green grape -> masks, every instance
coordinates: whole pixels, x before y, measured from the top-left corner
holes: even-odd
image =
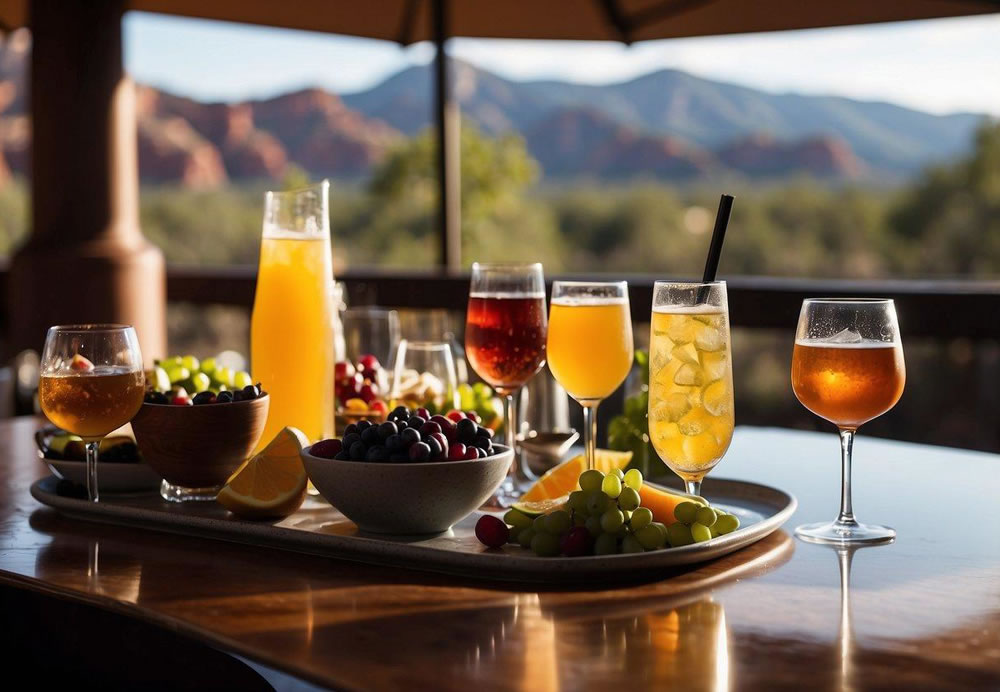
[[[558,536],[569,531],[572,526],[572,520],[569,513],[564,510],[557,510],[546,516],[545,526],[547,532],[553,535]]]
[[[658,528],[648,523],[647,525],[636,531],[634,535],[643,548],[651,550],[664,547],[666,541],[665,537]]]
[[[518,544],[525,548],[530,548],[532,540],[536,534],[534,527],[529,527],[521,530],[518,536]]]
[[[509,533],[509,537],[508,542],[514,544],[518,544],[518,538],[521,532],[526,529],[514,526],[510,528]]]
[[[217,367],[213,375],[216,381],[229,387],[234,387],[233,372],[230,368],[224,367]]]
[[[711,534],[711,537],[714,538],[720,535],[718,528],[718,522],[714,523],[709,529]]]
[[[625,519],[624,515],[617,507],[612,507],[602,514],[600,519],[600,523],[603,530],[608,533],[613,533],[623,526]]]
[[[739,528],[740,524],[739,518],[731,514],[723,514],[718,517],[716,524],[719,534],[727,534]]]
[[[650,525],[654,526],[659,530],[663,537],[665,544],[668,539],[668,529],[666,525],[660,522],[652,522]]]
[[[502,519],[507,524],[516,528],[523,529],[531,526],[533,522],[532,518],[526,515],[522,512],[516,509],[509,509]]]
[[[161,367],[155,367],[154,370],[153,387],[156,391],[165,393],[171,389],[171,381],[165,369]]]
[[[540,515],[534,519],[532,526],[533,529],[538,533],[547,531],[547,522],[546,515]]]
[[[631,510],[624,510],[623,508],[622,512],[626,522],[629,522],[633,513]]]
[[[601,526],[601,522],[600,515],[592,514],[586,519],[585,526],[592,537],[597,537],[602,534],[603,530]]]
[[[209,358],[202,360],[200,370],[209,375],[213,374],[216,368],[216,363],[215,358]]]
[[[573,511],[573,526],[585,526],[588,517],[585,513],[578,511]]]
[[[209,376],[203,373],[199,372],[192,376],[191,380],[194,392],[201,392],[209,389],[211,382]]]
[[[187,368],[193,372],[199,371],[200,365],[199,359],[192,355],[185,355],[181,360],[181,365]]]
[[[639,507],[633,511],[630,520],[630,525],[633,531],[637,531],[652,523],[653,517],[651,510],[644,507]]]
[[[587,492],[580,490],[570,492],[566,505],[568,509],[580,511],[586,511]]]
[[[172,384],[186,380],[190,377],[191,373],[189,369],[183,366],[171,366],[167,371],[168,378]]]
[[[677,521],[690,525],[696,521],[696,514],[700,506],[699,504],[692,502],[682,502],[675,507],[674,511],[674,515]]]
[[[594,469],[590,469],[582,473],[579,479],[580,488],[584,491],[595,491],[600,489],[605,475],[599,471]]]
[[[631,487],[627,486],[621,489],[621,491],[618,497],[618,503],[620,508],[624,510],[634,510],[640,506],[640,497],[638,491]]]
[[[558,555],[560,552],[559,540],[558,536],[548,533],[536,533],[532,538],[530,544],[531,550],[537,555],[541,557],[552,557]]]
[[[181,366],[183,363],[183,358],[180,356],[172,356],[162,360],[159,364],[166,369],[176,366]]]
[[[692,537],[695,542],[703,542],[711,539],[711,532],[709,528],[701,523],[696,522],[691,525],[690,529]]]
[[[690,528],[679,521],[667,527],[668,535],[668,541],[672,547],[679,547],[691,544],[694,542]]]
[[[622,541],[622,553],[639,553],[644,552],[644,547],[640,541],[634,535],[630,534],[624,537]]]
[[[642,473],[637,469],[631,469],[625,473],[623,481],[625,485],[637,491],[641,489],[643,481]]]
[[[710,528],[716,521],[718,516],[715,510],[710,507],[700,507],[696,513],[696,521]]]
[[[623,470],[619,468],[615,468],[612,473],[620,480],[623,480],[624,476],[624,472]]]
[[[610,503],[608,496],[598,489],[588,493],[587,504],[587,509],[590,515],[600,515],[605,511]]]
[[[253,384],[253,381],[249,373],[243,371],[235,372],[233,379],[234,385],[237,388],[243,388]]]
[[[605,495],[613,499],[618,497],[622,490],[622,482],[616,475],[608,474],[603,480],[601,488]]]
[[[595,555],[610,555],[618,553],[618,540],[613,534],[603,533],[596,537],[594,548]]]

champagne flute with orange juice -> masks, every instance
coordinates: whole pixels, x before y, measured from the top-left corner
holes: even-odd
[[[332,287],[333,279],[328,207],[329,182],[324,182],[298,190],[266,193],[259,268],[251,327],[251,368],[254,380],[262,383],[271,396],[268,419],[259,447],[267,445],[283,427],[292,426],[299,429],[312,441],[333,436],[334,427],[334,351]]]
[[[596,412],[599,404],[622,384],[632,365],[634,350],[627,282],[573,282],[557,281],[553,284],[546,351],[549,367],[556,380],[583,407],[585,451],[588,469],[593,469],[596,449]]]

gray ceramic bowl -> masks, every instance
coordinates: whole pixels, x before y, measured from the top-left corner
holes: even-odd
[[[502,483],[513,460],[513,452],[503,445],[494,445],[499,453],[480,460],[413,463],[381,463],[335,460],[311,456],[309,446],[303,450],[301,456],[308,476],[321,495],[361,529],[368,532],[406,535],[444,532],[482,505]]]

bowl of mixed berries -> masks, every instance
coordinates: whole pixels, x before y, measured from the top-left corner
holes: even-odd
[[[444,532],[484,503],[502,483],[513,460],[513,450],[493,442],[493,431],[482,425],[475,412],[452,411],[445,415],[430,415],[426,409],[411,410],[399,405],[381,424],[365,420],[347,425],[342,438],[323,440],[303,450],[302,459],[309,478],[323,497],[364,531],[394,534],[427,534]]]

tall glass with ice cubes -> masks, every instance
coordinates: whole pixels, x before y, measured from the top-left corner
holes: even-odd
[[[651,318],[649,404],[648,414],[650,439],[660,459],[684,480],[689,493],[700,496],[702,479],[724,456],[731,442],[734,428],[734,407],[728,303],[725,281],[684,283],[657,281],[654,287]]]

